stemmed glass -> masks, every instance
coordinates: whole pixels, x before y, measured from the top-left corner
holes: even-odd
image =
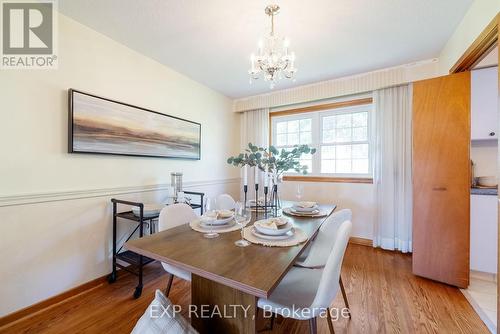
[[[300,201],[302,197],[303,192],[303,188],[301,184],[297,185],[296,194],[297,201],[300,202]]]
[[[241,235],[241,239],[236,241],[234,245],[241,247],[245,247],[250,245],[250,242],[244,239],[243,234],[243,230],[246,225],[250,222],[252,215],[252,214],[249,208],[245,207],[241,202],[237,202],[235,206],[235,220],[241,227],[240,233]]]
[[[205,199],[204,208],[205,215],[207,215],[211,213],[215,210],[215,203],[213,203],[211,199],[207,196]],[[210,227],[209,232],[205,233],[204,236],[206,238],[215,238],[220,237],[218,233],[213,231],[213,221],[210,221],[209,224]],[[215,221],[216,217],[212,219]]]

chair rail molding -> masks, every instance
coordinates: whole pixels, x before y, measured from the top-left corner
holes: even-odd
[[[133,186],[108,188],[79,190],[61,191],[42,193],[37,193],[14,195],[0,196],[0,207],[34,204],[59,201],[63,201],[90,198],[111,196],[135,193],[161,191],[165,191],[170,188],[170,184],[155,184],[151,185]],[[228,179],[193,181],[188,181],[183,183],[183,188],[188,189],[199,187],[237,183],[240,183],[240,178],[228,178]]]

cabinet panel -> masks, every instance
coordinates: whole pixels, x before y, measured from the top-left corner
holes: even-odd
[[[469,279],[470,207],[470,162],[469,158],[470,140],[470,71],[443,77],[416,82],[413,88],[413,272],[418,275],[460,287],[467,287]]]
[[[498,67],[491,67],[472,71],[471,84],[471,136],[472,140],[481,140],[494,139],[498,138],[498,79]],[[491,133],[495,133],[495,135],[491,137]]]
[[[472,270],[497,274],[497,238],[498,232],[497,219],[498,213],[497,196],[471,195],[471,234],[470,257],[470,269]]]

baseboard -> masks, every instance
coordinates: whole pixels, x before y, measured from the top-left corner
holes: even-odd
[[[53,306],[81,294],[107,283],[107,278],[108,274],[100,277],[83,284],[54,296],[27,307],[19,310],[7,315],[0,318],[0,329],[5,326],[25,317],[33,315],[38,312]]]
[[[349,242],[349,243],[359,245],[367,246],[372,247],[373,245],[373,240],[365,238],[355,237],[350,237]]]
[[[470,277],[486,281],[497,282],[497,274],[484,272],[480,271],[472,270],[470,270]]]

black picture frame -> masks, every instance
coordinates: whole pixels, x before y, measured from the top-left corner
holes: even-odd
[[[196,122],[162,113],[127,103],[103,97],[71,88],[68,91],[68,153],[89,154],[94,154],[113,155],[124,156],[145,157],[162,158],[188,160],[201,160],[201,123]],[[81,94],[89,97],[108,102],[135,109],[139,112],[146,112],[189,123],[198,126],[198,140],[197,144],[198,148],[198,153],[196,157],[191,157],[171,155],[138,154],[136,153],[125,153],[105,152],[97,150],[83,150],[75,148],[75,127],[74,114],[75,110],[74,105],[74,98],[75,94]]]

